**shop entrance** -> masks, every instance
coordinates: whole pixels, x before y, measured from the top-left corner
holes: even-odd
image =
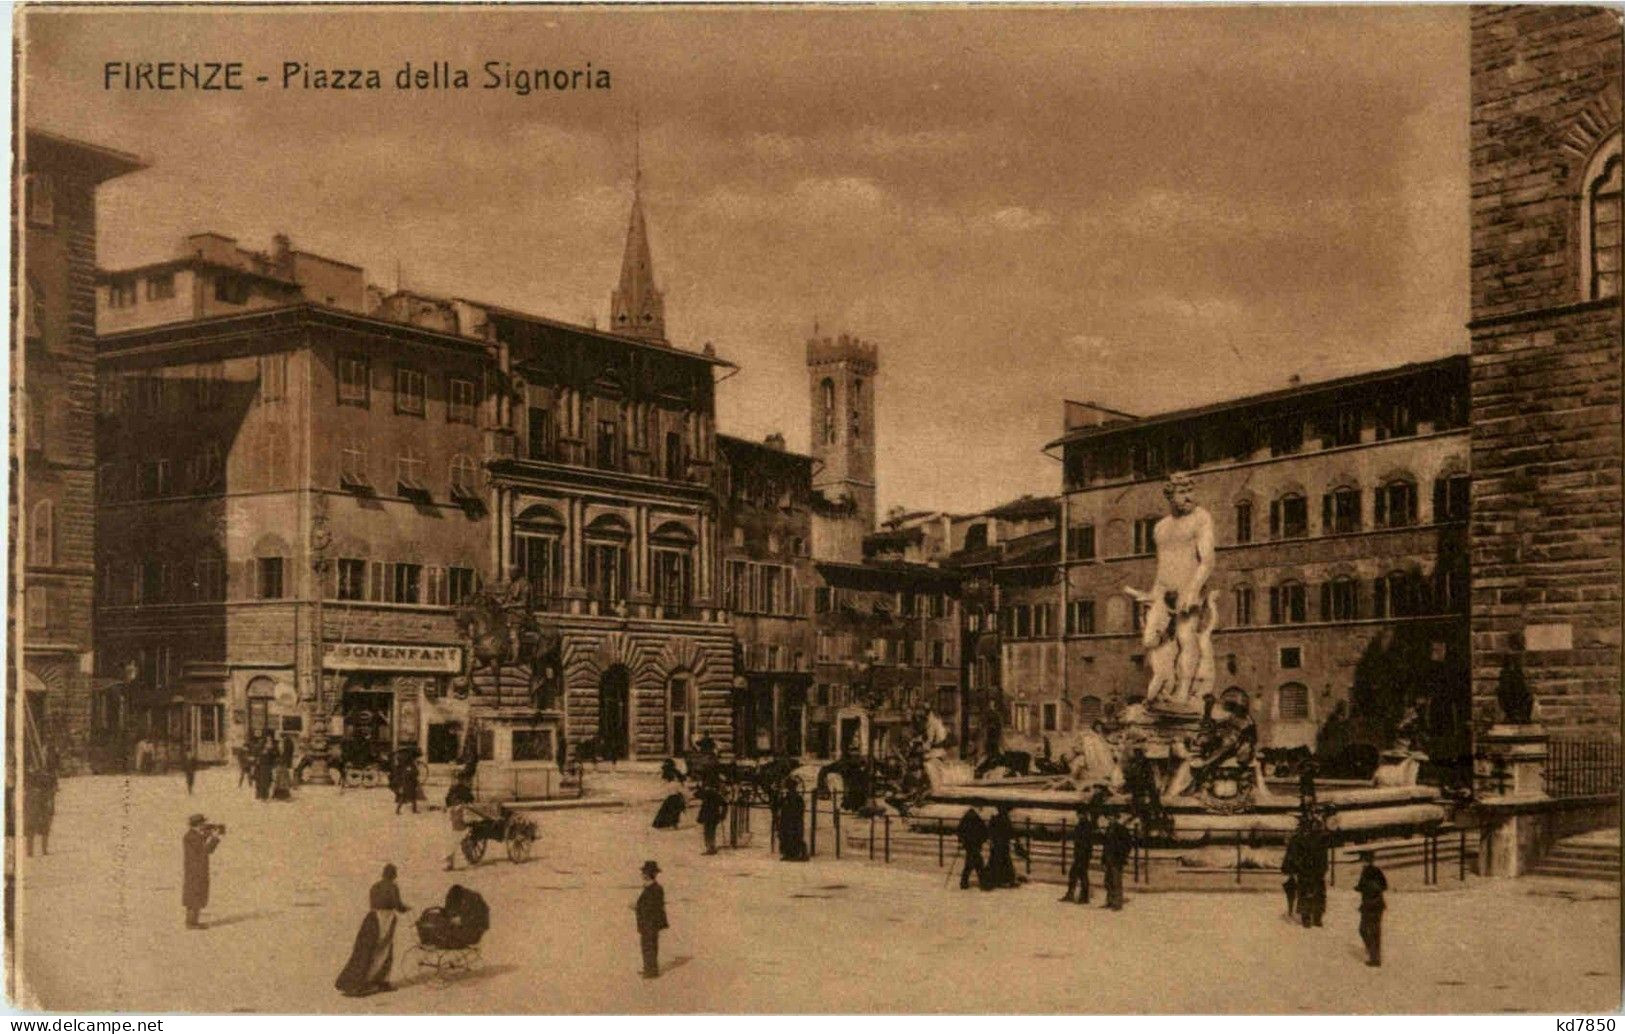
[[[360,766],[371,764],[390,765],[394,743],[394,710],[395,696],[392,690],[379,690],[363,679],[351,679],[345,686],[342,701],[344,732],[343,754],[347,765]]]
[[[626,666],[614,665],[601,678],[599,689],[598,735],[602,757],[613,761],[628,758],[628,722],[630,711],[630,676]]]

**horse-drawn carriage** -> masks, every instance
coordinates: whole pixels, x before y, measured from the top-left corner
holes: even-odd
[[[509,859],[516,864],[529,859],[538,831],[535,822],[526,816],[499,803],[495,805],[496,815],[492,816],[476,810],[473,805],[462,805],[459,820],[465,835],[460,843],[461,852],[471,865],[477,864],[483,859],[489,843],[494,841],[505,845]]]

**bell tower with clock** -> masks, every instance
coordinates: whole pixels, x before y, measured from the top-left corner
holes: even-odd
[[[874,530],[876,515],[875,441],[875,381],[878,368],[878,350],[874,344],[843,333],[838,338],[815,337],[807,341],[807,361],[811,399],[811,454],[816,461],[811,486],[832,502],[849,499],[854,509],[853,520],[863,534]]]

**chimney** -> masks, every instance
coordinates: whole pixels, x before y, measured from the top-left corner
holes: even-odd
[[[785,451],[786,447],[786,441],[784,435],[778,432],[774,432],[767,435],[764,440],[765,445],[770,448],[780,451]]]

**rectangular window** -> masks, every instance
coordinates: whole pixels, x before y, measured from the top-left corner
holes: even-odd
[[[423,566],[416,564],[398,563],[393,565],[389,602],[414,604],[420,602],[423,579]]]
[[[593,598],[601,602],[618,601],[626,596],[626,547],[617,545],[593,543],[587,545],[584,568],[588,591]]]
[[[238,305],[246,304],[250,294],[250,285],[246,278],[228,274],[221,274],[215,279],[214,296],[217,301]]]
[[[1344,621],[1358,619],[1358,583],[1352,578],[1340,577],[1322,585],[1322,619],[1329,621]]]
[[[931,658],[930,662],[933,666],[940,667],[947,663],[946,658],[946,644],[942,641],[938,640],[931,643]]]
[[[1302,667],[1301,647],[1293,646],[1279,648],[1279,667],[1283,669],[1298,669]]]
[[[1069,532],[1068,545],[1069,558],[1075,560],[1087,560],[1095,558],[1095,529],[1091,524],[1072,527]]]
[[[447,383],[447,421],[452,423],[475,424],[475,386],[473,381],[452,376]]]
[[[512,760],[516,762],[528,761],[533,762],[542,762],[554,760],[554,737],[552,729],[515,729],[511,734]]]
[[[199,365],[194,381],[196,405],[199,410],[210,410],[218,408],[224,401],[225,387],[224,365],[217,362]]]
[[[1304,425],[1302,419],[1295,416],[1291,416],[1277,420],[1269,426],[1271,456],[1279,456],[1295,454],[1302,450]]]
[[[284,597],[284,584],[283,579],[284,557],[261,557],[256,560],[256,596],[260,599],[280,599]]]
[[[423,416],[425,412],[426,378],[421,371],[407,366],[397,365],[395,369],[395,412],[403,414]]]
[[[1273,538],[1296,538],[1305,537],[1308,531],[1307,508],[1307,500],[1301,495],[1291,494],[1271,503],[1271,532]]]
[[[1042,705],[1042,732],[1056,732],[1058,728],[1058,705],[1053,702],[1047,702]]]
[[[1253,618],[1253,592],[1251,586],[1240,586],[1233,589],[1234,611],[1233,623],[1238,626],[1248,626],[1252,624]]]
[[[36,586],[27,587],[25,604],[27,628],[32,631],[42,631],[50,626],[48,590],[45,586]]]
[[[1251,503],[1243,501],[1236,504],[1235,509],[1236,524],[1235,541],[1238,545],[1252,542],[1253,507]]]
[[[1159,518],[1153,517],[1147,517],[1136,520],[1134,524],[1134,543],[1133,550],[1135,555],[1147,555],[1155,553],[1155,548],[1154,528]]]
[[[397,488],[404,495],[422,495],[428,491],[424,477],[425,461],[421,456],[409,451],[405,454],[397,457]]]
[[[367,451],[364,445],[358,442],[353,442],[340,451],[340,479],[342,486],[354,488],[369,488],[371,484]]]
[[[111,309],[118,309],[127,308],[135,305],[137,300],[136,280],[131,279],[119,279],[108,282],[108,304]]]
[[[1349,534],[1359,530],[1361,517],[1360,494],[1355,488],[1341,488],[1323,497],[1323,522],[1326,532],[1332,534]]]
[[[146,281],[146,297],[148,301],[163,300],[173,298],[175,293],[175,276],[171,273],[149,277]]]
[[[337,562],[337,575],[336,598],[342,600],[364,600],[366,595],[367,564],[365,560],[353,558],[340,558]]]
[[[27,222],[31,225],[49,227],[54,225],[54,179],[45,173],[30,173],[25,176],[25,204]]]
[[[459,606],[471,601],[478,587],[475,569],[463,567],[449,567],[447,571],[448,604],[452,606]]]
[[[274,353],[257,357],[257,398],[261,404],[286,400],[288,381],[288,363],[289,357],[287,353]]]
[[[1068,603],[1068,633],[1083,635],[1094,634],[1095,630],[1094,600],[1075,600]]]
[[[1323,444],[1327,447],[1349,446],[1359,444],[1361,437],[1361,412],[1357,406],[1345,406],[1336,410],[1332,417],[1331,435]]]
[[[1467,520],[1470,514],[1470,478],[1465,475],[1457,475],[1435,481],[1435,523]]]
[[[364,407],[369,405],[370,374],[368,362],[364,358],[344,356],[338,358],[338,404],[343,405],[354,405]]]
[[[618,462],[618,424],[612,420],[599,420],[597,426],[595,459],[598,466],[602,468],[614,468]]]
[[[827,587],[816,587],[814,594],[816,613],[830,613],[833,609],[833,590]]]
[[[194,598],[199,601],[218,601],[226,599],[225,570],[223,562],[218,559],[201,559],[196,562],[194,585]]]
[[[675,432],[668,432],[665,436],[665,474],[668,479],[679,480],[686,475],[681,436]]]

